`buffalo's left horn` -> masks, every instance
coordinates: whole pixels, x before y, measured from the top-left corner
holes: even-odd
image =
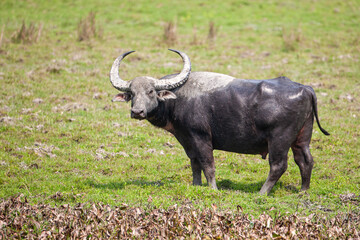
[[[157,80],[155,82],[155,89],[158,90],[170,90],[180,86],[186,82],[188,78],[191,71],[191,63],[189,57],[184,53],[176,50],[170,49],[168,50],[175,52],[181,56],[183,60],[184,64],[182,71],[179,74],[174,77],[169,79],[165,79]]]
[[[124,57],[125,58],[128,55],[136,51],[130,51],[123,54],[116,59],[113,64],[110,73],[110,80],[113,86],[120,91],[126,92],[130,90],[130,82],[125,81],[120,78],[119,75],[119,67],[120,63]]]

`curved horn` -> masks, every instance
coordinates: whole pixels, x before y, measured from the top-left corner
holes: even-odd
[[[123,54],[117,58],[116,59],[113,64],[110,73],[110,80],[113,86],[120,91],[121,91],[125,92],[130,90],[130,86],[129,88],[130,83],[121,79],[119,76],[119,67],[120,63],[124,57],[125,58],[128,55],[136,51],[130,51]]]
[[[178,54],[182,57],[184,64],[182,71],[179,74],[172,78],[168,79],[163,79],[155,81],[155,89],[158,90],[170,90],[180,86],[186,82],[188,78],[191,71],[191,63],[189,57],[184,53],[176,50],[170,49],[169,50],[174,52]]]

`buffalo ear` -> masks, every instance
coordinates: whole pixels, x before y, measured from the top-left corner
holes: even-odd
[[[131,94],[129,93],[123,93],[121,92],[117,94],[112,100],[112,102],[127,102],[131,100]]]
[[[162,90],[157,92],[157,97],[159,100],[160,101],[164,101],[168,99],[175,99],[177,98],[175,94],[173,92],[166,90]]]

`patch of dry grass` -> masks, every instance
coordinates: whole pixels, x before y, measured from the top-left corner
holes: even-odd
[[[5,25],[3,25],[0,36],[0,49],[1,47],[3,42],[4,36]]]
[[[208,40],[213,43],[214,42],[215,42],[218,30],[218,28],[216,27],[214,22],[212,20],[209,24],[208,36]]]
[[[304,38],[302,32],[300,28],[295,28],[297,29],[291,28],[283,28],[282,31],[282,37],[285,51],[294,51],[298,48],[300,43],[302,42]]]
[[[265,214],[260,215],[258,219],[243,213],[240,206],[237,212],[226,212],[218,211],[215,204],[209,209],[202,210],[194,209],[191,204],[179,206],[175,205],[167,209],[151,208],[147,210],[131,207],[126,204],[113,207],[100,203],[94,203],[90,206],[79,203],[73,207],[68,204],[53,207],[43,204],[31,205],[20,196],[0,201],[0,235],[4,238],[54,238],[59,239],[68,238],[75,239],[86,238],[90,236],[97,238],[137,239],[180,239],[184,238],[199,239],[285,239],[346,239],[349,235],[353,238],[360,238],[360,214],[355,212],[337,214],[331,220],[318,215],[313,214],[307,217],[300,217],[295,214],[287,216],[278,215],[272,216]],[[49,198],[60,200],[67,197],[58,192]],[[152,199],[150,195],[147,202],[151,203]]]
[[[43,24],[42,23],[37,26],[36,24],[32,22],[28,25],[24,22],[26,21],[24,19],[23,22],[20,28],[13,33],[11,37],[11,41],[15,43],[29,43],[27,44],[35,43],[39,41],[41,37],[43,28]],[[3,33],[4,31],[2,29],[0,44],[2,41],[3,37]]]
[[[197,35],[197,31],[196,27],[193,28],[192,41],[189,43],[192,45],[198,45],[200,41],[199,40]]]
[[[96,24],[96,13],[91,11],[88,15],[88,16],[83,19],[80,19],[79,23],[78,24],[78,41],[85,41],[96,37],[101,38],[103,34],[103,31],[101,27],[97,27]]]
[[[165,42],[166,43],[169,45],[173,44],[177,42],[177,24],[171,21],[166,23],[165,22],[164,31],[163,37]]]

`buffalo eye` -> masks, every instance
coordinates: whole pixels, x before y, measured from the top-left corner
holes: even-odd
[[[152,88],[148,93],[149,97],[150,96],[154,94],[154,90]]]

